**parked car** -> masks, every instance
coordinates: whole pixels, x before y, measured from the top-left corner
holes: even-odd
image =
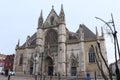
[[[9,71],[9,75],[15,75],[15,72],[13,71]]]
[[[5,71],[0,71],[1,76],[2,75],[5,75]]]

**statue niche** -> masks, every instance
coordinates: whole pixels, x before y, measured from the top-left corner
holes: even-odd
[[[47,54],[51,54],[51,53],[59,51],[58,50],[58,35],[57,31],[53,30],[55,29],[51,29],[47,31],[45,38],[45,51]]]

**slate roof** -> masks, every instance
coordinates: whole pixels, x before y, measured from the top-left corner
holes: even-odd
[[[89,29],[88,30],[88,26],[87,28],[84,24],[81,24],[80,27],[83,28],[84,36],[84,40],[95,40],[96,39],[96,35]],[[78,29],[76,33],[79,33],[79,29]]]
[[[29,42],[29,46],[34,47],[36,46],[36,37],[37,33],[34,33],[30,38],[28,41]],[[24,48],[26,44],[26,42],[20,47],[23,48]]]
[[[96,39],[96,35],[89,29],[83,24],[79,26],[83,28],[84,35],[84,39],[85,41],[90,40],[95,40]],[[67,41],[71,40],[70,41],[74,40],[78,41],[79,39],[79,28],[76,33],[72,32],[67,29],[67,33],[68,39]],[[30,48],[31,47],[35,47],[36,45],[36,35],[38,34],[34,33],[30,38],[28,41],[29,43]],[[26,43],[24,43],[21,47],[21,48],[25,48]]]

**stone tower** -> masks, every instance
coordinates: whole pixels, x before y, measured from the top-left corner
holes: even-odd
[[[36,71],[33,72],[36,74],[38,74],[40,70],[40,63],[42,62],[41,58],[42,60],[42,55],[44,48],[44,43],[43,38],[44,40],[43,34],[44,36],[43,29],[43,16],[42,9],[38,20],[38,26],[36,36],[36,45],[34,55],[34,60],[36,56],[37,61],[36,59],[36,63],[34,63],[34,68],[32,69]],[[38,61],[39,61],[39,62],[38,63]]]
[[[58,36],[59,34],[58,41],[58,45],[59,43],[58,50],[58,57],[59,55],[58,62],[58,69],[61,69],[57,71],[61,73],[60,74],[66,75],[65,74],[65,69],[66,55],[66,29],[65,20],[65,16],[63,8],[63,5],[61,5],[61,10],[59,16],[59,21],[60,19],[59,24],[59,29]]]

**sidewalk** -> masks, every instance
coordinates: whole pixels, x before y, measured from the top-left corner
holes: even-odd
[[[30,75],[23,75],[25,76],[20,75],[16,75],[14,76],[10,76],[10,80],[34,80],[34,77]],[[0,75],[0,80],[8,80],[8,76]]]

